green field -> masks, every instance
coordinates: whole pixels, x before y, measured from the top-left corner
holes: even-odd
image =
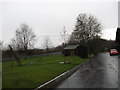
[[[27,60],[23,59],[21,60],[23,65],[21,66],[17,66],[15,61],[13,61],[14,66],[12,66],[12,61],[2,63],[2,87],[5,88],[35,88],[44,83],[50,80],[64,72],[70,69],[79,64],[83,63],[85,60],[86,59],[82,59],[79,57],[75,56],[71,56],[67,57],[67,61],[70,63],[66,64],[60,64],[60,62],[64,60],[64,59],[63,55],[49,55],[51,56],[46,56],[30,58],[26,59]]]

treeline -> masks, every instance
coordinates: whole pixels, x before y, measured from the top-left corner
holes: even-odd
[[[102,39],[98,38],[100,39],[95,39],[91,41],[88,42],[88,50],[90,55],[91,53],[96,55],[97,54],[100,52],[110,52],[108,51],[112,48],[115,48],[116,46],[116,45],[115,41]]]
[[[109,52],[111,48],[116,48],[117,44],[114,40],[108,40],[100,38],[94,38],[96,39],[89,40],[86,44],[86,46],[88,50],[88,54],[92,54],[96,55],[101,52]],[[68,45],[71,45],[78,44],[80,43],[68,43]],[[67,45],[66,44],[66,46],[67,46]]]
[[[28,51],[24,50],[14,50],[14,51],[18,57],[30,56],[35,55],[47,54],[50,53],[61,52],[62,48],[61,44],[60,46],[58,46],[54,48],[49,48],[49,50],[43,49],[36,49],[38,48],[31,49],[26,50]],[[11,54],[11,51],[9,50],[5,50],[3,51],[2,52],[2,57],[3,61],[4,59],[13,58]]]

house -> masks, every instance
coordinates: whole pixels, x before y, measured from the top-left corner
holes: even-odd
[[[81,45],[69,45],[65,47],[64,50],[64,56],[68,56],[73,55],[78,56],[82,58],[87,58],[88,56],[87,48]]]

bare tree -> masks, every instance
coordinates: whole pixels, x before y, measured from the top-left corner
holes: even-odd
[[[77,43],[75,33],[73,31],[71,35],[70,35],[68,43],[71,44],[76,44]]]
[[[46,35],[44,42],[44,49],[45,47],[47,54],[49,51],[49,50],[52,46],[52,44],[50,38],[47,36]]]
[[[19,44],[15,38],[12,38],[10,44],[9,44],[12,48],[14,50],[19,50],[18,45],[19,47]]]
[[[86,14],[79,14],[77,18],[77,19],[74,31],[72,33],[71,37],[69,41],[74,40],[74,42],[82,44],[85,46],[86,46],[87,42],[92,39],[97,38],[99,38],[101,34],[101,25],[95,17],[90,15],[89,16]]]
[[[17,29],[16,32],[16,40],[18,45],[17,46],[19,49],[26,50],[29,48],[33,48],[34,47],[35,39],[36,36],[35,35],[31,28],[28,28],[30,27],[26,24],[21,24],[20,27],[20,29]]]
[[[22,64],[15,52],[13,50],[11,46],[12,45],[8,45],[10,49],[11,53],[10,53],[15,59],[18,65],[19,66],[23,65]],[[12,63],[12,65],[13,65],[13,64]]]
[[[68,38],[68,36],[65,26],[64,27],[62,32],[60,32],[61,40],[64,46],[67,42]]]
[[[8,50],[8,46],[4,41],[0,41],[0,49],[1,51],[5,51]]]
[[[68,35],[65,27],[64,25],[63,32],[60,32],[61,36],[62,46],[63,44],[62,49],[63,54],[64,52],[64,48],[67,43],[68,39]],[[64,57],[64,62],[66,65],[67,61],[67,60],[65,56]]]
[[[3,41],[0,41],[0,52],[3,48]]]
[[[69,41],[69,43],[78,44],[85,46],[88,50],[89,53],[98,52],[97,50],[100,48],[96,45],[100,44],[100,42],[96,42],[99,44],[95,44],[97,43],[95,42],[99,40],[102,33],[101,32],[102,27],[100,23],[94,16],[85,14],[79,14],[76,20],[76,22],[74,30],[71,35]],[[93,46],[97,48],[92,50],[91,50],[91,46]]]
[[[15,39],[12,39],[12,43],[15,49],[16,48],[18,50],[24,50],[25,51],[24,55],[25,53],[25,58],[26,60],[27,51],[28,49],[32,49],[34,47],[35,41],[36,36],[32,30],[27,24],[23,23],[24,24],[21,24],[19,29],[16,30],[16,35]]]

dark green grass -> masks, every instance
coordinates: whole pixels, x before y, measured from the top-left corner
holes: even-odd
[[[4,62],[2,65],[2,70],[3,68],[2,74],[3,72],[2,81],[2,87],[5,88],[35,88],[44,83],[50,80],[64,72],[70,69],[79,64],[84,63],[82,62],[86,61],[76,56],[71,56],[67,57],[67,61],[70,63],[66,64],[60,64],[60,62],[64,60],[64,59],[63,55],[53,55],[49,56],[46,56],[33,58],[29,58],[25,60],[21,60],[23,65],[21,66],[17,66],[15,61],[13,61],[14,65],[12,68],[12,64],[11,60],[10,62]]]

